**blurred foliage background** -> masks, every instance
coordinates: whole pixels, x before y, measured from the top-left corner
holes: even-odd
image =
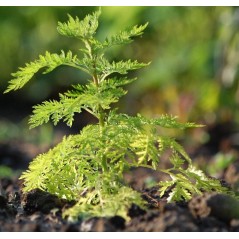
[[[144,62],[152,62],[150,66],[131,74],[138,77],[138,81],[129,86],[129,93],[120,103],[121,111],[131,114],[139,112],[148,117],[155,117],[160,114],[166,113],[178,116],[180,121],[194,121],[208,126],[221,124],[238,123],[239,85],[239,76],[238,72],[239,56],[239,7],[102,7],[98,37],[102,39],[127,27],[137,24],[149,23],[144,35],[133,43],[123,48],[117,46],[109,52],[109,58],[114,59],[137,59]],[[95,10],[97,7],[0,7],[0,44],[1,48],[0,61],[0,90],[4,91],[11,77],[11,73],[17,71],[18,67],[37,58],[46,51],[59,53],[60,49],[78,51],[79,44],[75,39],[67,38],[59,35],[56,30],[57,22],[67,20],[67,14],[81,18]],[[52,143],[53,134],[52,125],[43,126],[29,134],[27,126],[27,117],[31,110],[32,105],[39,103],[46,99],[57,97],[59,91],[63,91],[72,83],[85,81],[85,74],[70,68],[62,67],[47,75],[38,74],[24,89],[6,95],[0,94],[0,141],[24,137],[30,141]],[[208,136],[200,130],[193,134],[199,143],[205,143]],[[82,119],[85,125],[89,119],[86,114]]]

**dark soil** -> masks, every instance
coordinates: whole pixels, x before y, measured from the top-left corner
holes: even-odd
[[[118,216],[110,218],[93,218],[85,221],[81,221],[74,223],[62,219],[61,214],[65,207],[69,206],[66,201],[61,201],[56,197],[40,190],[36,189],[25,195],[20,193],[21,182],[17,180],[1,179],[0,214],[0,231],[5,232],[17,232],[21,231],[26,232],[46,232],[92,231],[103,232],[101,231],[114,232],[121,231],[160,232],[164,231],[187,232],[216,232],[239,231],[239,214],[234,211],[235,207],[231,208],[232,203],[236,203],[238,208],[238,202],[225,195],[213,194],[205,194],[202,196],[195,196],[190,202],[174,203],[167,204],[165,199],[158,196],[157,188],[153,188],[141,191],[143,197],[148,201],[148,209],[145,211],[133,204],[127,214],[132,218],[129,222]]]
[[[51,195],[38,189],[32,191],[24,195],[21,191],[22,181],[18,180],[18,176],[7,178],[0,178],[0,232],[7,232],[80,232],[96,231],[99,232],[105,231],[110,232],[160,232],[168,231],[181,232],[218,232],[239,231],[239,201],[227,196],[214,193],[206,193],[201,196],[194,196],[189,202],[167,203],[165,198],[160,198],[158,191],[156,187],[150,187],[147,180],[152,179],[160,180],[164,179],[164,175],[158,174],[148,169],[139,168],[133,170],[125,176],[130,185],[141,193],[143,198],[148,202],[147,210],[143,210],[133,204],[127,213],[131,219],[128,223],[122,218],[118,216],[110,218],[92,218],[84,221],[72,222],[62,219],[61,215],[65,208],[69,207],[70,203],[63,200],[59,200],[56,196]],[[0,146],[0,164],[9,166],[16,170],[25,170],[29,162],[30,158],[26,151],[22,149],[22,145],[13,147],[6,144]],[[221,177],[225,183],[237,191],[239,182],[239,158],[223,170]],[[233,150],[237,158],[238,154],[237,149],[231,146],[226,150]],[[204,158],[211,157],[209,154]],[[202,150],[202,149],[198,150],[199,154]],[[200,154],[197,158],[201,158]]]

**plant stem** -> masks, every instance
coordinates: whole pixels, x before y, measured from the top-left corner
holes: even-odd
[[[94,69],[93,78],[94,83],[98,89],[99,87],[100,82],[96,71],[96,63],[97,55],[94,55],[92,52],[91,44],[86,40],[85,43],[86,48],[88,51],[88,53],[90,57],[93,61],[93,67]],[[105,114],[103,109],[100,103],[98,105],[98,116],[99,124],[101,129],[101,133],[104,126],[104,116]]]
[[[103,172],[107,172],[108,170],[107,161],[105,155],[103,155],[102,158],[102,164],[101,162]]]
[[[99,103],[98,106],[98,112],[99,116],[98,116],[100,128],[100,133],[102,137],[102,134],[105,122],[104,124],[104,118],[105,114],[103,109],[101,105]],[[103,155],[102,158],[102,168],[104,172],[108,171],[107,162],[105,155]],[[94,73],[93,79],[95,84],[98,89],[99,86],[99,81],[98,77],[96,73]]]
[[[98,105],[98,112],[99,116],[98,114],[99,124],[102,129],[104,126],[104,116],[105,114],[103,109],[100,103]],[[95,84],[98,89],[99,86],[99,81],[98,77],[96,73],[94,73],[93,79]]]
[[[87,41],[85,41],[86,48],[88,49],[89,55],[91,59],[93,62],[93,70],[94,68],[93,77],[93,81],[96,86],[99,92],[99,86],[100,82],[99,78],[97,74],[96,67],[96,63],[97,55],[93,55],[92,52],[91,46],[89,42]],[[100,129],[100,133],[102,137],[102,135],[103,129],[105,124],[104,120],[105,114],[104,110],[101,105],[100,102],[97,107],[98,109],[98,117]],[[102,169],[104,172],[108,171],[107,161],[105,155],[103,155],[102,158]]]

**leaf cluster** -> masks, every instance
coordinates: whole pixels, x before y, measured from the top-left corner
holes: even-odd
[[[82,129],[80,133],[63,138],[62,142],[47,152],[36,157],[30,164],[29,169],[20,176],[24,181],[24,191],[27,192],[33,189],[38,188],[49,192],[61,198],[77,201],[75,206],[65,211],[64,215],[74,220],[80,217],[85,218],[95,216],[109,216],[120,215],[128,220],[127,211],[133,203],[143,207],[145,203],[138,192],[129,187],[124,181],[124,173],[132,167],[146,167],[167,173],[173,180],[159,183],[161,197],[169,192],[168,201],[188,200],[195,194],[214,190],[222,192],[227,192],[217,180],[210,179],[201,171],[194,168],[190,158],[182,147],[174,138],[159,135],[158,130],[162,128],[182,129],[201,126],[193,123],[179,123],[176,117],[163,115],[156,119],[147,119],[141,115],[133,116],[118,113],[112,107],[112,103],[118,102],[121,97],[128,92],[123,87],[137,79],[130,79],[125,76],[129,71],[139,69],[148,65],[134,60],[108,62],[103,53],[114,45],[122,45],[132,42],[135,37],[142,35],[147,25],[135,26],[106,39],[101,42],[95,37],[98,26],[99,11],[87,16],[82,20],[69,16],[69,20],[65,23],[59,22],[57,30],[62,35],[75,38],[83,42],[84,47],[80,49],[80,55],[62,51],[58,54],[46,52],[44,56],[40,55],[39,59],[28,64],[14,73],[6,92],[22,88],[40,69],[44,67],[44,73],[48,73],[61,65],[65,65],[79,69],[87,73],[89,77],[87,85],[78,84],[72,86],[71,90],[59,94],[59,100],[49,100],[33,107],[33,112],[29,121],[31,129],[51,120],[55,126],[62,119],[68,126],[72,126],[75,114],[85,110],[97,118],[99,123],[93,125],[89,125]],[[160,168],[160,158],[166,152],[171,152],[169,157],[173,168],[165,169]],[[123,76],[113,77],[113,72]]]

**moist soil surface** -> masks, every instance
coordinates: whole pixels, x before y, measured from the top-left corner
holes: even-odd
[[[215,193],[205,193],[200,196],[194,196],[189,202],[167,203],[166,198],[160,198],[157,187],[150,187],[150,180],[162,180],[164,176],[148,169],[141,168],[137,169],[133,169],[125,175],[126,181],[134,188],[140,192],[142,196],[147,202],[147,207],[145,211],[133,204],[127,213],[131,220],[126,222],[123,218],[117,216],[110,218],[93,218],[76,222],[71,222],[62,218],[62,212],[73,203],[62,200],[46,192],[36,189],[26,194],[22,194],[22,181],[18,179],[19,172],[26,169],[31,158],[31,155],[27,154],[22,144],[14,144],[14,147],[9,144],[0,144],[0,164],[10,167],[17,172],[16,176],[0,178],[0,232],[86,232],[91,231],[100,232],[104,231],[109,232],[162,232],[166,231],[183,232],[218,232],[239,231],[239,201],[228,196]],[[219,173],[222,184],[237,190],[239,179],[239,165],[238,150],[232,144],[227,142],[227,152],[232,150],[237,159]],[[193,157],[198,160],[199,165],[201,162],[201,158],[207,159],[211,157],[214,152],[209,153],[211,146],[210,144],[203,148],[197,149]],[[216,151],[221,150],[221,146],[217,146]]]
[[[234,208],[229,208],[235,201],[227,196],[214,193],[193,197],[191,201],[187,202],[173,203],[166,203],[166,199],[159,197],[157,188],[146,189],[141,191],[143,197],[148,203],[148,207],[145,211],[133,204],[127,213],[131,219],[128,223],[122,218],[118,216],[110,218],[92,218],[84,221],[72,222],[62,219],[61,215],[64,208],[68,207],[69,203],[61,200],[50,194],[37,189],[23,195],[20,190],[22,181],[1,178],[1,184],[2,186],[0,200],[0,231],[5,232],[84,232],[92,231],[99,232],[105,231],[108,232],[119,232],[123,231],[130,232],[161,232],[165,231],[184,232],[218,232],[239,231],[239,216],[233,212]]]

